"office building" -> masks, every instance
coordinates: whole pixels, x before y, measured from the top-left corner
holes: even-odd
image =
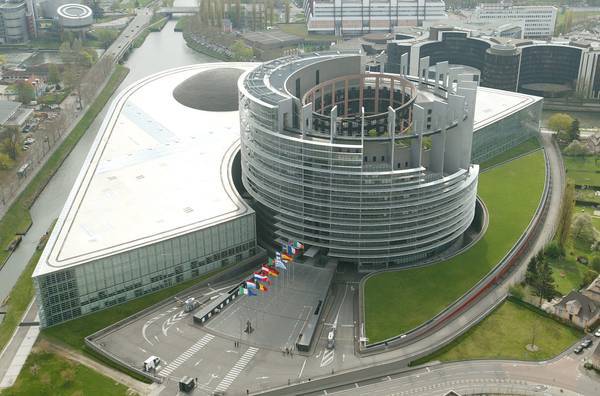
[[[387,1],[365,0],[305,0],[304,7],[308,31],[312,33],[334,34],[339,36],[346,35],[358,35],[380,31],[391,32],[397,26],[419,26],[426,22],[447,20],[444,0],[411,0],[407,1],[391,0]]]
[[[238,76],[254,65],[239,63],[217,64],[209,63],[170,70],[146,78],[124,89],[110,106],[94,143],[55,226],[33,274],[41,325],[46,327],[109,307],[182,282],[255,255],[255,213],[238,194],[230,175],[239,145],[239,125],[236,84]]]
[[[505,21],[524,21],[524,38],[548,38],[553,37],[556,23],[557,8],[553,6],[517,6],[513,5],[509,2],[502,2],[493,4],[483,3],[478,6],[472,16],[473,20],[498,22]]]

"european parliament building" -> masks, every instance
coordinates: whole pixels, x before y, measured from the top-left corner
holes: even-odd
[[[51,234],[33,275],[43,328],[101,310],[257,256],[264,246],[278,240],[297,240],[326,257],[356,263],[362,271],[407,263],[439,253],[457,242],[474,219],[479,168],[475,158],[496,155],[518,144],[518,139],[505,139],[506,130],[522,139],[535,135],[539,127],[541,97],[478,87],[469,72],[442,62],[431,68],[429,58],[421,59],[419,72],[409,77],[407,57],[402,58],[400,73],[366,73],[364,53],[350,52],[294,56],[263,63],[210,63],[169,70],[147,77],[124,89],[112,103],[87,158]]]
[[[364,57],[359,54],[333,54],[279,60],[267,63],[247,73],[239,81],[243,184],[256,202],[264,229],[276,230],[274,236],[287,240],[301,240],[305,245],[318,247],[330,257],[358,263],[360,269],[413,262],[443,250],[463,233],[472,222],[474,216],[479,166],[471,163],[471,152],[477,84],[462,74],[462,69],[449,69],[447,64],[437,64],[435,78],[422,77],[411,81],[401,74],[364,73]]]

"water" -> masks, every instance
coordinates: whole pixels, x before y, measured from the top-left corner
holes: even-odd
[[[106,106],[104,111],[99,115],[44,190],[31,209],[33,224],[20,245],[7,262],[0,272],[0,302],[4,300],[15,283],[32,254],[40,238],[59,215],[75,180],[100,126],[101,122],[105,115]],[[214,62],[214,58],[196,52],[187,47],[180,32],[173,32],[177,20],[172,20],[167,23],[161,32],[150,33],[142,46],[134,50],[125,65],[130,68],[130,72],[119,88],[117,92],[134,82],[149,75],[171,68],[199,63]],[[193,5],[195,0],[180,0],[175,2],[176,5],[185,6]]]

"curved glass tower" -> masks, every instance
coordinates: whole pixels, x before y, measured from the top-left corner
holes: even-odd
[[[297,240],[341,261],[356,262],[364,270],[413,262],[439,252],[457,240],[472,222],[475,208],[478,167],[470,163],[476,85],[461,74],[460,69],[450,69],[446,63],[437,65],[434,79],[427,78],[428,60],[424,61],[421,79],[410,79],[402,75],[364,72],[364,60],[358,53],[338,53],[278,59],[260,66],[242,76],[239,81],[240,103],[242,180],[245,187],[255,201],[259,217],[259,231],[264,241]]]

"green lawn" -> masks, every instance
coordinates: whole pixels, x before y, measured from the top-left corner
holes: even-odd
[[[575,329],[562,324],[527,307],[510,301],[506,301],[481,322],[445,347],[431,355],[418,360],[410,365],[416,365],[431,361],[450,361],[480,359],[510,359],[532,361],[547,360],[561,353],[581,337],[582,333]],[[532,336],[535,330],[535,343],[540,349],[536,352],[530,352],[524,347],[531,342]]]
[[[128,395],[127,387],[87,367],[63,358],[53,353],[45,351],[37,351],[31,353],[27,359],[26,363],[13,386],[2,391],[3,396],[47,395],[62,396],[109,396]]]
[[[536,136],[506,151],[480,164],[480,168],[483,170],[517,157],[519,156],[540,148],[540,144]]]
[[[467,251],[452,259],[431,266],[395,272],[386,272],[373,276],[366,282],[364,291],[365,299],[366,331],[371,343],[379,341],[403,333],[420,325],[441,311],[449,304],[456,300],[492,269],[516,242],[530,221],[539,203],[544,186],[545,168],[544,156],[542,150],[533,153],[500,166],[480,175],[478,192],[488,208],[490,216],[488,229],[483,238]]]
[[[31,277],[42,251],[36,250],[15,284],[8,297],[6,308],[6,314],[0,326],[0,350],[2,350],[11,337],[16,327],[20,322],[23,315],[34,295],[34,289]]]
[[[86,113],[51,156],[24,190],[17,198],[0,221],[0,267],[4,264],[8,256],[5,248],[14,237],[16,233],[24,233],[31,226],[31,219],[29,211],[30,207],[79,140],[85,133],[96,117],[104,107],[118,86],[128,73],[128,68],[118,65],[104,88],[89,108]]]
[[[583,279],[583,277],[588,268],[588,267],[576,261],[574,257],[566,256],[568,257],[549,260],[553,271],[553,277],[555,281],[556,289],[564,296],[574,289],[579,289]]]
[[[600,156],[591,156],[581,157],[563,156],[563,158],[568,178],[573,181],[577,185],[586,185],[600,187]]]

